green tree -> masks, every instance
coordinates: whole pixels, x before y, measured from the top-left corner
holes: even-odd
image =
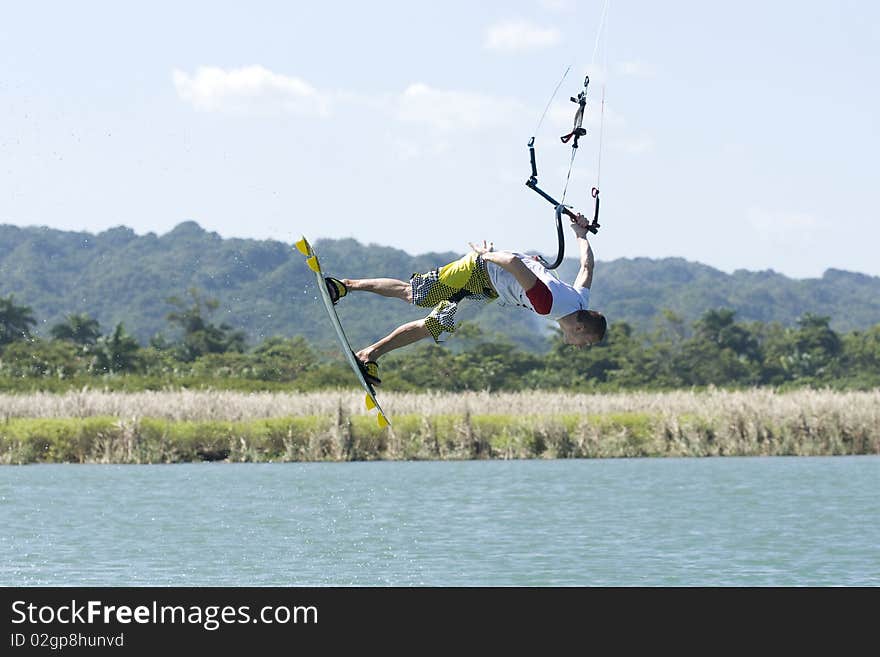
[[[458,383],[465,390],[517,390],[534,387],[535,381],[532,374],[543,363],[539,357],[524,351],[507,341],[482,343],[454,356],[452,363]]]
[[[616,379],[622,386],[631,387],[672,388],[690,384],[684,383],[689,374],[680,366],[689,331],[682,316],[669,309],[663,309],[660,316],[655,317],[653,330],[643,340],[635,340],[632,336],[632,331],[627,323],[625,335],[628,345],[627,365],[616,374]]]
[[[46,377],[64,379],[86,371],[86,365],[76,346],[71,343],[63,341],[47,341],[36,339],[15,341],[3,350],[3,357],[0,361],[0,373],[3,377],[19,379],[24,378],[41,378]]]
[[[859,387],[868,388],[880,386],[880,323],[866,331],[855,331],[843,337],[843,347],[841,357],[841,374],[847,382]]]
[[[233,330],[231,326],[224,323],[217,325],[208,321],[207,316],[217,309],[219,302],[215,299],[204,299],[196,288],[190,288],[191,305],[176,296],[168,298],[167,302],[177,309],[165,315],[167,319],[181,328],[183,332],[183,339],[176,349],[177,357],[186,362],[191,362],[203,355],[213,353],[224,353],[228,351],[244,352],[245,346],[245,332]]]
[[[423,391],[428,390],[461,390],[465,388],[459,377],[454,353],[442,346],[431,342],[425,341],[405,350],[391,354],[381,362],[380,375],[387,389]]]
[[[614,365],[606,370],[603,379],[614,384],[615,388],[628,387],[670,387],[676,385],[677,379],[668,364],[671,359],[658,353],[657,348],[665,349],[668,354],[674,348],[670,345],[680,343],[682,333],[678,331],[671,334],[674,343],[656,341],[650,346],[646,345],[645,337],[635,333],[632,326],[626,322],[614,322],[609,329],[609,338],[599,348],[604,347],[609,351],[608,359]]]
[[[14,295],[10,293],[9,297],[0,297],[0,346],[6,345],[19,340],[31,339],[30,327],[36,325],[31,307],[18,305],[14,301]]]
[[[653,337],[657,341],[661,341],[666,340],[672,342],[682,342],[686,337],[685,319],[680,315],[669,309],[663,308],[659,316],[654,319],[655,328]]]
[[[797,378],[820,378],[827,379],[834,376],[836,366],[843,349],[843,343],[837,333],[830,328],[830,317],[807,313],[798,320],[798,327],[793,334],[793,351],[789,356],[791,368]]]
[[[737,385],[757,383],[759,377],[761,356],[759,344],[748,328],[734,321],[735,312],[728,309],[707,310],[694,324],[694,335],[683,344],[681,353],[676,363],[676,371],[685,385]]]
[[[122,323],[118,323],[111,334],[98,338],[93,352],[94,356],[92,370],[98,373],[109,373],[130,372],[136,370],[139,364],[139,354],[140,346],[135,338],[127,334]]]
[[[561,332],[557,332],[553,339],[551,352],[543,358],[541,371],[528,375],[528,379],[536,379],[541,387],[559,388],[568,390],[591,389],[610,383],[618,386],[621,379],[626,379],[624,372],[636,359],[635,353],[641,348],[640,342],[633,338],[631,326],[625,322],[616,322],[609,327],[607,337],[602,343],[586,348],[579,348],[568,345],[564,342]]]
[[[735,311],[728,309],[707,310],[695,324],[695,333],[697,337],[716,344],[722,349],[729,349],[735,354],[749,360],[759,360],[760,356],[758,341],[751,333],[748,328],[735,322]]]
[[[64,340],[85,346],[90,346],[96,343],[101,334],[100,331],[99,322],[91,317],[86,313],[73,313],[68,315],[63,322],[58,323],[51,327],[50,334],[54,340]]]
[[[283,381],[292,381],[298,379],[317,365],[318,356],[302,336],[292,338],[272,337],[265,340],[253,350],[252,358],[254,376],[260,380]]]
[[[763,385],[770,385],[775,386],[782,385],[792,380],[793,376],[788,363],[788,357],[791,352],[792,330],[777,322],[766,323],[756,322],[752,324],[752,331],[760,345],[762,356],[759,366],[759,383]]]

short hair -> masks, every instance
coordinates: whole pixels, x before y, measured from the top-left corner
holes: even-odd
[[[604,315],[597,311],[589,310],[578,310],[576,315],[577,321],[593,334],[598,336],[597,342],[601,342],[605,337],[607,329],[607,321]]]

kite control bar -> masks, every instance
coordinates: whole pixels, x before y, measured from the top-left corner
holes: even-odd
[[[576,221],[578,215],[541,189],[538,185],[536,159],[534,145],[534,136],[528,142],[531,167],[531,175],[525,184],[556,208],[556,216],[558,247],[557,255],[555,261],[546,268],[555,269],[560,265],[564,257],[564,235],[561,218],[562,214],[567,215],[572,221]],[[595,235],[598,231],[599,225],[598,221],[599,211],[599,189],[593,186],[591,194],[595,200],[593,221],[586,228]],[[574,135],[576,139],[580,135]]]
[[[560,202],[555,199],[538,187],[536,160],[534,145],[535,138],[533,137],[528,141],[528,146],[530,154],[531,170],[531,176],[526,182],[526,186],[533,190],[550,203],[556,207],[560,206]],[[577,216],[567,208],[563,206],[563,213],[567,214],[573,221]]]
[[[561,263],[564,257],[564,234],[562,226],[561,215],[565,212],[574,222],[576,215],[558,201],[538,187],[536,159],[534,145],[535,138],[532,136],[528,143],[530,155],[531,169],[531,176],[526,182],[526,186],[533,190],[550,203],[556,207],[556,220],[558,247],[557,254],[555,261],[546,268],[550,269],[556,269]]]
[[[560,265],[564,256],[564,237],[561,218],[562,214],[567,215],[575,223],[580,215],[573,213],[565,203],[565,197],[579,139],[588,133],[582,126],[585,112],[587,92],[590,80],[589,76],[585,76],[583,90],[576,96],[569,99],[578,106],[574,117],[572,131],[560,138],[562,142],[567,144],[571,141],[572,154],[565,186],[562,196],[562,202],[558,201],[538,186],[538,178],[535,149],[535,136],[531,137],[528,144],[531,168],[531,175],[526,182],[527,186],[555,207],[557,228],[558,250],[556,260],[548,269],[554,269]],[[590,232],[597,233],[599,226],[598,220],[599,212],[599,191],[598,186],[592,188],[591,195],[595,201],[593,220],[584,227]],[[542,116],[539,126],[543,120]]]
[[[565,214],[574,222],[578,215],[571,211],[568,206],[563,205],[558,201],[543,190],[538,187],[536,160],[534,145],[534,136],[528,141],[528,146],[530,154],[531,170],[531,175],[525,184],[547,201],[557,208],[562,208],[558,212]],[[596,187],[592,187],[591,194],[595,200],[593,221],[587,228],[590,232],[597,233],[599,226],[598,222],[599,210],[599,189]]]

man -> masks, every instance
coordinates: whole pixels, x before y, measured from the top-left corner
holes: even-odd
[[[462,307],[465,303],[496,301],[501,305],[522,307],[559,323],[565,343],[580,347],[596,343],[603,339],[606,331],[606,319],[602,314],[588,309],[594,264],[593,254],[587,236],[589,222],[580,214],[570,223],[580,247],[580,269],[572,285],[562,282],[544,266],[538,257],[507,251],[495,251],[492,242],[477,245],[470,243],[471,252],[454,262],[424,274],[414,274],[408,282],[388,278],[366,279],[338,279],[327,277],[325,281],[334,304],[351,290],[372,292],[384,296],[397,298],[421,307],[434,307],[426,318],[404,324],[377,342],[357,352],[365,378],[372,384],[379,384],[377,359],[389,352],[431,336],[438,343],[443,332],[452,333],[460,320]]]

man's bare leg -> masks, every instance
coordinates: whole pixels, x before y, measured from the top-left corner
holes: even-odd
[[[393,350],[406,346],[431,335],[425,324],[425,320],[421,319],[402,325],[374,344],[359,351],[356,355],[361,362],[375,361],[383,355]]]
[[[383,296],[397,298],[401,299],[412,304],[412,288],[410,283],[395,279],[387,278],[375,278],[373,279],[341,279],[344,285],[350,290],[366,291],[375,293]]]
[[[418,341],[431,335],[425,324],[425,320],[421,319],[401,325],[389,334],[375,343],[357,352],[356,357],[362,362],[375,361],[380,357],[387,353]],[[367,291],[387,297],[398,298],[412,304],[412,284],[397,279],[385,278],[375,278],[373,279],[341,279],[344,285],[350,290]]]

